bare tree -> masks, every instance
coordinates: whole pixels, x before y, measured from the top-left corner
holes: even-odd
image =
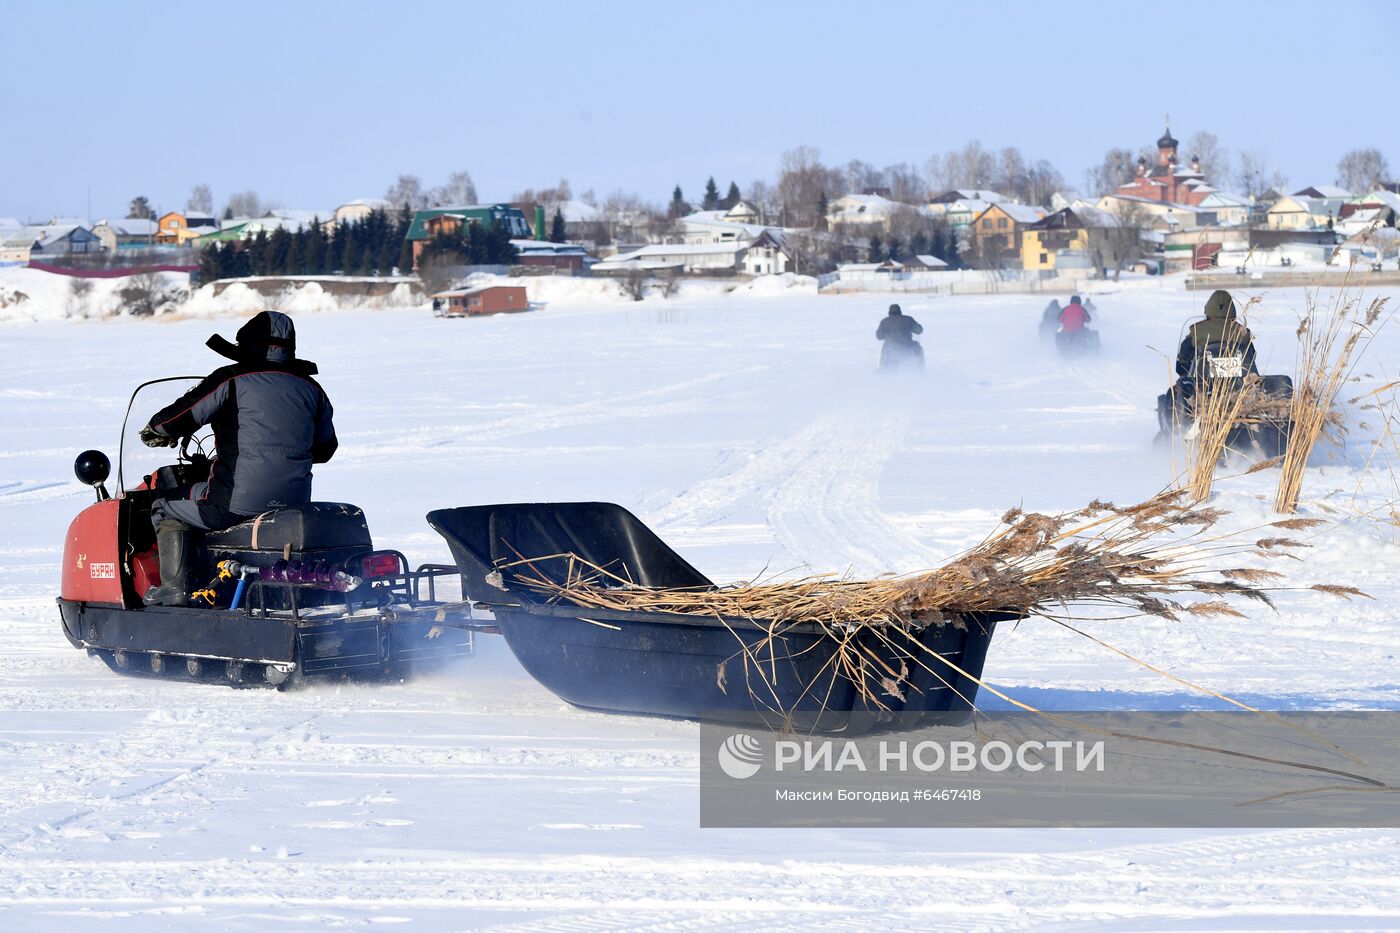
[[[931,190],[935,193],[957,188],[987,188],[993,184],[997,170],[997,161],[993,154],[985,150],[980,141],[973,139],[960,150],[950,151],[941,155],[935,154],[925,161],[925,170]]]
[[[1228,171],[1230,158],[1228,150],[1221,145],[1215,134],[1207,131],[1195,132],[1187,141],[1185,151],[1187,159],[1199,159],[1199,170],[1204,176],[1223,180]]]
[[[161,274],[154,272],[144,272],[127,277],[118,292],[126,313],[137,316],[152,316],[172,299],[166,292]]]
[[[910,163],[899,163],[885,167],[883,173],[886,187],[890,189],[892,200],[905,204],[923,204],[927,202],[928,188],[926,182],[921,172]]]
[[[886,181],[883,173],[872,165],[859,159],[851,159],[842,170],[844,178],[844,187],[827,193],[832,196],[838,196],[846,193],[859,194],[866,190],[885,187]]]
[[[208,184],[202,183],[193,187],[187,200],[186,210],[211,214],[213,210],[213,199],[211,190]]]
[[[227,203],[227,209],[234,217],[261,217],[268,207],[262,203],[257,193],[251,189],[231,194]]]
[[[760,179],[754,181],[749,185],[746,199],[759,213],[760,224],[771,224],[778,215],[776,193],[767,181]]]
[[[446,184],[431,189],[425,196],[428,206],[433,207],[473,205],[477,203],[477,191],[471,176],[465,169],[450,174]],[[393,204],[406,203],[390,199]],[[406,177],[400,175],[400,182]]]
[[[1350,150],[1339,161],[1337,167],[1338,175],[1336,184],[1358,195],[1369,193],[1392,179],[1386,158],[1378,149],[1372,148]]]
[[[397,208],[407,205],[411,210],[420,210],[428,207],[428,198],[423,189],[421,180],[417,175],[407,174],[401,174],[387,190],[384,197]]]
[[[644,299],[649,279],[648,274],[643,270],[629,270],[619,279],[624,295],[630,297],[635,301],[640,301]]]
[[[1266,153],[1255,151],[1240,151],[1234,178],[1235,184],[1240,193],[1252,199],[1261,198],[1271,190],[1282,194],[1287,185],[1287,178],[1280,173],[1276,162],[1272,162]]]
[[[1123,269],[1143,256],[1143,232],[1150,227],[1153,216],[1142,204],[1133,201],[1119,200],[1112,209],[1105,211],[1107,223],[1090,227],[1088,231],[1088,246],[1090,257],[1101,277],[1108,278],[1110,274],[1116,282]],[[1093,216],[1095,212],[1085,212]]]
[[[844,182],[843,172],[825,166],[820,160],[820,151],[814,147],[801,146],[783,153],[781,158],[777,189],[777,198],[783,218],[783,225],[789,227],[816,227],[818,220],[818,207],[823,196],[842,189]]]
[[[1108,150],[1101,163],[1086,172],[1085,181],[1088,193],[1095,195],[1102,195],[1114,192],[1119,186],[1130,183],[1137,173],[1137,162],[1132,152],[1126,149],[1116,147]]]

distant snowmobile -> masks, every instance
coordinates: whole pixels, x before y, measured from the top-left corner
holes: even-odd
[[[921,345],[914,339],[914,335],[922,333],[923,328],[916,320],[903,314],[898,304],[891,304],[886,318],[882,320],[877,330],[876,337],[883,342],[881,351],[879,368],[883,370],[924,369],[924,357]]]
[[[1207,302],[1205,320],[1194,323],[1182,341],[1176,365],[1178,380],[1168,391],[1158,397],[1157,411],[1159,426],[1156,444],[1165,444],[1175,435],[1189,436],[1195,427],[1198,399],[1212,392],[1258,388],[1254,401],[1230,431],[1225,445],[1230,449],[1269,458],[1285,454],[1292,426],[1289,410],[1294,386],[1288,375],[1259,375],[1251,332],[1237,320],[1234,302],[1227,291],[1217,290]]]
[[[1086,326],[1093,319],[1078,295],[1074,295],[1058,316],[1059,331],[1055,335],[1056,348],[1062,355],[1068,357],[1076,357],[1099,352],[1099,338],[1097,333]]]

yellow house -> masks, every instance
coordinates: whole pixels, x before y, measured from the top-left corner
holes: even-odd
[[[1054,270],[1060,267],[1084,268],[1089,264],[1091,226],[1108,226],[1111,219],[1103,211],[1081,210],[1082,216],[1072,208],[1067,207],[1027,226],[1022,230],[1021,251],[1022,269],[1035,271]]]
[[[183,246],[205,234],[217,231],[218,223],[211,215],[195,212],[184,212],[172,211],[159,217],[155,239],[158,244]]]
[[[1341,206],[1346,202],[1342,199],[1314,198],[1296,194],[1281,198],[1270,207],[1267,213],[1267,225],[1270,229],[1289,230],[1326,228],[1339,215]]]
[[[1036,223],[1045,216],[1044,210],[1035,206],[1006,203],[990,205],[975,217],[971,225],[971,237],[975,251],[974,259],[981,268],[1014,268],[1021,266],[1020,251],[1023,242],[1021,231],[1028,225]]]

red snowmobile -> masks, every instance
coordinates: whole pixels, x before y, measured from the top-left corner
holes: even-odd
[[[65,635],[75,647],[85,648],[117,672],[277,686],[304,676],[331,674],[399,678],[422,663],[472,655],[475,632],[490,626],[472,619],[469,604],[438,599],[440,577],[458,578],[456,566],[425,564],[412,569],[402,552],[375,547],[362,511],[350,504],[318,502],[277,510],[204,537],[205,565],[196,578],[209,580],[189,607],[145,606],[141,596],[161,581],[149,511],[154,500],[209,476],[210,461],[198,443],[183,438],[175,463],[159,467],[128,489],[123,485],[124,419],[119,450],[116,497],[105,488],[111,462],[99,451],[84,451],[74,464],[78,479],[96,488],[97,501],[74,518],[66,539],[59,606]],[[141,384],[131,398],[148,385],[194,377],[176,377]]]

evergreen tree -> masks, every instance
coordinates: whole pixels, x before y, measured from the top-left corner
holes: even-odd
[[[231,207],[226,206],[226,207],[222,215],[222,220],[231,220],[234,215]]]
[[[702,209],[708,211],[715,210],[719,207],[720,197],[714,177],[710,176],[707,181],[702,202]]]
[[[884,258],[884,250],[882,240],[878,234],[872,234],[869,238],[869,244],[867,254],[867,261],[874,263],[882,262]]]
[[[903,255],[901,241],[896,237],[892,237],[887,245],[886,255],[889,260],[895,261],[899,261]]]
[[[325,274],[327,247],[325,235],[321,228],[318,218],[313,218],[313,222],[307,236],[306,247],[305,266],[307,274],[318,275]]]
[[[720,207],[726,210],[729,210],[736,206],[742,199],[740,191],[736,183],[731,180],[725,198],[720,202]]]
[[[509,265],[514,263],[518,255],[518,251],[511,242],[510,232],[499,222],[493,220],[486,234],[487,252],[487,264]]]
[[[148,198],[143,195],[133,199],[130,203],[127,217],[130,219],[155,219],[155,214],[149,204]]]
[[[485,264],[488,260],[488,252],[486,240],[486,232],[478,222],[470,222],[467,228],[466,244],[468,261],[472,265]]]
[[[668,218],[675,219],[690,213],[690,206],[685,202],[681,187],[678,183],[673,190],[673,195],[668,210]]]
[[[828,200],[826,192],[822,191],[818,199],[816,216],[817,224],[817,229],[823,231],[827,230],[827,215],[829,208]]]
[[[248,266],[251,274],[260,276],[268,273],[268,263],[269,241],[265,232],[259,231],[252,239],[247,242],[246,250]]]
[[[929,242],[927,234],[922,230],[917,230],[912,236],[910,242],[910,254],[914,256],[929,254]]]
[[[201,283],[210,283],[222,278],[220,250],[221,244],[215,243],[207,246],[201,251],[198,263],[198,270]]]
[[[282,270],[285,275],[299,275],[305,273],[307,250],[307,237],[304,229],[299,229],[291,234]]]
[[[264,274],[285,274],[290,247],[291,235],[284,229],[278,226],[268,238],[268,245],[265,264],[266,270]]]
[[[565,243],[566,237],[565,222],[561,210],[557,207],[552,222],[549,237],[550,241],[556,243]]]

